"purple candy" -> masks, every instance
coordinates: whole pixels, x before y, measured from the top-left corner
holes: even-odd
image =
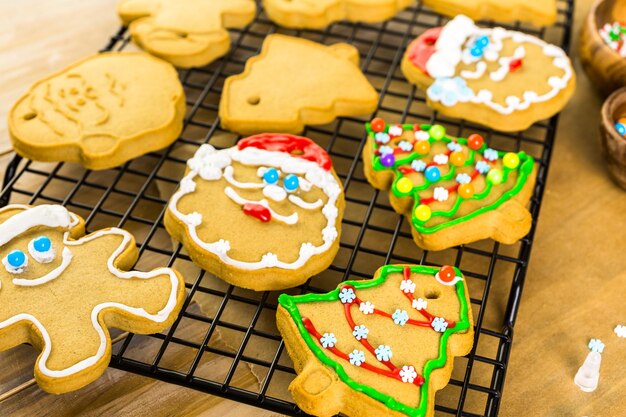
[[[393,166],[395,162],[395,158],[394,154],[385,154],[381,156],[380,160],[382,164],[383,165],[387,167],[391,167]]]

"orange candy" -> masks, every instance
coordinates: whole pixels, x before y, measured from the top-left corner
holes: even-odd
[[[465,162],[466,158],[464,154],[460,151],[456,151],[451,153],[449,159],[451,164],[458,167],[458,166],[462,166]]]
[[[429,141],[425,140],[423,141],[419,141],[415,143],[414,148],[415,152],[416,152],[421,155],[425,155],[429,153],[431,148],[430,145]]]
[[[470,183],[466,184],[463,184],[458,187],[458,192],[459,196],[466,199],[470,198],[474,195],[475,191],[473,185]]]
[[[446,282],[452,282],[456,277],[456,273],[455,269],[451,266],[446,265],[446,266],[441,267],[438,274],[441,281]]]
[[[383,119],[381,118],[374,118],[370,123],[370,127],[373,131],[377,133],[385,131],[384,130],[386,125]]]
[[[478,150],[483,146],[484,140],[482,136],[478,134],[473,134],[468,137],[468,145],[471,149],[476,150]]]

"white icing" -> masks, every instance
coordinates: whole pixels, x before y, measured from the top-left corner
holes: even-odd
[[[2,262],[5,267],[6,271],[12,274],[20,274],[24,272],[28,266],[28,257],[26,257],[24,265],[20,266],[21,267],[16,268],[9,264],[8,259],[7,260],[8,255],[2,259]]]
[[[233,174],[233,170],[234,170],[232,166],[226,166],[224,169],[223,176],[226,181],[232,185],[238,188],[243,189],[258,189],[263,188],[267,185],[264,183],[243,183],[238,181],[234,179]],[[193,183],[195,189],[195,183],[191,182]]]
[[[484,62],[477,62],[476,64],[476,68],[474,71],[464,70],[460,73],[463,78],[468,79],[478,79],[482,77],[486,71],[488,65]]]
[[[316,209],[322,206],[324,202],[320,199],[312,203],[307,202],[303,200],[299,197],[294,195],[289,195],[288,199],[294,204],[304,209],[311,210]]]
[[[73,255],[70,249],[64,246],[62,253],[62,263],[58,267],[51,271],[47,274],[39,278],[35,279],[20,279],[14,278],[12,281],[14,285],[28,287],[41,285],[51,281],[59,277],[67,268],[70,264],[73,257]]]
[[[337,202],[342,192],[340,186],[331,172],[325,170],[316,163],[281,152],[268,151],[251,147],[240,150],[236,147],[218,151],[198,153],[192,158],[195,162],[189,166],[190,171],[181,182],[181,186],[171,199],[168,208],[172,214],[186,225],[189,236],[194,243],[203,250],[214,254],[224,263],[245,270],[253,270],[271,267],[292,270],[302,268],[311,257],[328,251],[338,236],[336,225],[338,214]],[[201,159],[212,159],[217,158],[222,161],[227,159],[236,161],[246,165],[259,166],[257,173],[261,175],[261,168],[272,167],[279,169],[284,173],[290,173],[304,176],[305,182],[302,178],[300,182],[302,190],[310,189],[312,185],[320,188],[328,198],[322,209],[322,213],[328,222],[321,232],[323,243],[319,246],[315,246],[308,242],[301,245],[298,259],[292,262],[283,262],[274,254],[265,254],[259,261],[250,262],[234,259],[227,254],[230,250],[230,243],[222,238],[215,242],[203,242],[198,235],[197,230],[200,224],[189,222],[188,215],[181,213],[178,208],[178,203],[183,196],[194,192],[189,190],[190,186],[183,190],[182,183],[195,183],[199,174],[198,169],[206,165]],[[231,192],[224,190],[240,201],[244,200],[231,188]],[[206,164],[216,165],[207,160]],[[260,204],[262,202],[250,202]],[[273,219],[276,214],[272,213]]]
[[[293,213],[288,216],[284,216],[277,213],[270,207],[268,201],[264,199],[257,201],[248,200],[238,195],[234,189],[230,187],[226,187],[224,191],[227,196],[236,203],[243,206],[245,204],[257,204],[262,206],[268,209],[273,219],[280,221],[289,225],[297,224],[298,219],[298,213]]]
[[[72,217],[65,207],[57,205],[41,205],[36,207],[20,206],[9,206],[4,209],[17,208],[24,208],[24,210],[12,216],[0,225],[0,246],[5,245],[14,238],[33,228],[38,226],[52,228],[63,228],[68,229],[75,225],[74,221]]]
[[[502,28],[484,29],[476,27],[472,20],[465,16],[459,15],[445,25],[435,45],[435,52],[426,64],[427,73],[436,80],[427,90],[427,95],[432,101],[439,102],[446,106],[452,106],[460,102],[471,102],[477,104],[482,104],[503,115],[528,109],[531,105],[551,100],[567,87],[573,75],[571,63],[563,50],[540,39],[520,32],[506,30]],[[551,89],[546,93],[541,95],[531,90],[522,93],[522,97],[507,97],[504,105],[493,101],[493,93],[485,89],[475,92],[467,88],[458,88],[461,84],[449,81],[458,78],[462,80],[478,78],[478,71],[472,72],[461,71],[460,77],[455,76],[457,67],[460,62],[470,64],[481,60],[492,61],[500,60],[501,67],[489,75],[496,81],[502,81],[509,72],[508,65],[511,59],[499,57],[503,40],[510,38],[517,43],[527,43],[539,46],[547,57],[553,58],[552,64],[563,71],[563,75],[550,77],[547,82]],[[483,57],[472,57],[469,51],[478,36],[488,36],[491,42],[484,50]],[[516,55],[522,54],[518,47]]]
[[[275,201],[279,202],[285,200],[287,197],[287,193],[282,187],[275,185],[267,185],[263,190],[263,195]]]
[[[490,73],[490,79],[496,82],[502,81],[505,77],[510,71],[509,65],[513,60],[517,59],[521,59],[525,57],[525,50],[523,46],[519,46],[515,51],[513,57],[503,57],[499,59],[499,64],[500,66],[497,70]],[[461,73],[462,77],[464,75]]]

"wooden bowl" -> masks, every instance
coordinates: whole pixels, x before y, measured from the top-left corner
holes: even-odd
[[[607,96],[618,88],[626,86],[626,58],[622,58],[618,52],[612,50],[601,37],[598,30],[607,23],[626,22],[626,1],[620,0],[597,0],[592,6],[581,31],[579,52],[582,65],[588,77],[602,95]]]
[[[600,127],[601,133],[601,144],[602,152],[606,160],[609,173],[613,180],[621,187],[626,189],[626,138],[619,134],[615,128],[616,121],[621,117],[626,116],[626,86],[616,91],[607,98],[602,107]]]

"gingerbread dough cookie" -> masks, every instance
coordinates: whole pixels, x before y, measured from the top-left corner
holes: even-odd
[[[495,20],[501,22],[510,22],[519,21],[528,22],[540,27],[553,25],[556,21],[557,17],[557,7],[556,0],[441,0],[422,0],[422,3],[438,13],[453,17],[462,14],[470,17],[475,20],[484,19]]]
[[[388,125],[381,119],[375,119],[367,126],[368,140],[363,152],[365,174],[369,182],[377,189],[388,190],[391,204],[398,213],[405,214],[412,227],[412,235],[417,245],[424,249],[439,250],[488,238],[507,244],[512,244],[527,234],[532,224],[531,214],[526,207],[532,196],[536,175],[533,158],[525,153],[501,152],[489,147],[480,135],[474,134],[467,138],[454,138],[447,135],[444,128],[438,125]]]
[[[175,70],[171,65],[144,53],[125,53],[111,52],[90,56],[34,84],[27,93],[18,100],[9,113],[8,125],[13,147],[18,154],[29,159],[48,162],[61,161],[78,162],[87,168],[96,170],[112,168],[141,155],[166,147],[177,138],[182,129],[183,118],[186,110],[184,93]]]
[[[183,68],[203,66],[226,54],[230,48],[230,36],[226,28],[243,28],[253,20],[256,12],[255,0],[120,0],[118,4],[118,12],[124,24],[128,26],[134,42],[150,53]]]
[[[486,29],[477,27],[471,19],[461,15],[448,22],[443,28],[436,28],[428,30],[409,45],[402,62],[401,68],[406,78],[425,91],[428,105],[445,115],[476,122],[501,131],[517,131],[526,129],[536,122],[551,117],[562,109],[570,99],[575,89],[575,74],[569,59],[563,50],[540,39],[523,33],[500,28]]]
[[[376,109],[378,94],[358,67],[359,56],[356,48],[344,43],[327,46],[304,39],[280,35],[270,35],[265,38],[261,54],[248,60],[244,72],[226,79],[219,109],[219,114],[223,128],[242,134],[270,132],[301,133],[305,124],[326,124],[341,116],[369,114]]]
[[[183,278],[171,268],[160,268],[149,272],[127,271],[135,264],[138,254],[134,238],[126,231],[115,228],[101,230],[84,237],[84,221],[61,206],[43,205],[34,207],[11,205],[0,210],[0,257],[3,265],[0,269],[0,352],[27,342],[42,352],[35,363],[35,378],[43,390],[58,394],[79,389],[98,378],[108,366],[111,354],[111,340],[107,327],[113,327],[132,332],[148,334],[163,331],[175,321],[184,300],[185,292]]]
[[[354,22],[363,22],[372,23],[381,22],[391,18],[403,9],[414,3],[414,0],[263,0],[263,5],[270,19],[279,25],[290,28],[302,28],[321,29],[334,22],[345,19]]]
[[[342,216],[345,204],[342,188],[326,152],[310,139],[286,134],[263,134],[241,140],[236,147],[220,150],[204,144],[188,162],[188,171],[169,203],[165,218],[165,226],[173,238],[182,243],[195,264],[234,285],[261,291],[289,288],[303,283],[310,277],[326,269],[332,262],[338,250]]]
[[[343,282],[336,290],[329,293],[298,296],[280,295],[277,316],[277,324],[298,375],[289,388],[298,406],[308,413],[320,416],[331,416],[339,413],[351,416],[433,416],[435,393],[447,384],[451,375],[454,357],[469,353],[473,344],[473,322],[467,286],[459,270],[449,266],[438,268],[422,266],[388,265],[379,269],[373,280]]]

